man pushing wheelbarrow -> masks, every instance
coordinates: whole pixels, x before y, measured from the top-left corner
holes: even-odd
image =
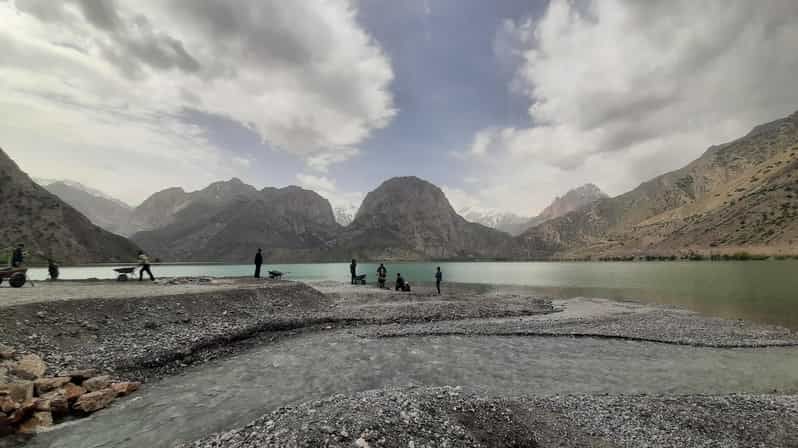
[[[135,273],[136,268],[139,268],[139,281],[142,281],[145,271],[149,276],[151,281],[155,281],[155,278],[151,271],[149,258],[141,249],[138,253],[138,266],[116,268],[112,270],[118,273],[117,280],[120,281],[128,281],[128,275],[131,275]]]

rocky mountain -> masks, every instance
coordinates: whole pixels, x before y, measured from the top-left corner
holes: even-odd
[[[399,177],[388,180],[367,195],[354,220],[335,240],[335,254],[368,259],[458,259],[495,258],[504,256],[512,238],[504,233],[466,220],[456,213],[440,188],[417,177]]]
[[[54,194],[89,218],[91,222],[110,232],[127,236],[132,212],[132,208],[118,200],[111,199],[104,195],[99,195],[84,187],[80,184],[62,181],[58,181],[44,186],[48,191]]]
[[[187,209],[190,211],[181,215],[184,219],[189,216],[196,219],[207,218],[207,213],[211,213],[237,199],[242,197],[251,198],[257,195],[258,190],[236,178],[229,181],[215,182],[202,190],[191,192],[187,192],[178,187],[170,188],[153,194],[135,209],[131,218],[132,226],[139,231],[153,230],[167,226],[175,222],[179,213]]]
[[[46,188],[50,185],[58,183],[63,184],[74,189],[80,190],[93,196],[95,196],[112,201],[124,208],[132,208],[128,204],[123,201],[113,197],[100,190],[89,187],[79,182],[67,179],[56,179],[36,178],[32,178],[34,182]]]
[[[509,234],[514,236],[518,235],[528,228],[530,219],[529,217],[520,216],[516,214],[493,209],[484,209],[473,207],[466,207],[458,210],[458,213],[470,222],[477,223]]]
[[[6,153],[0,149],[0,248],[7,251],[18,243],[24,243],[30,255],[29,261],[40,262],[50,256],[63,263],[77,263],[127,261],[135,259],[138,247],[123,237],[110,233],[95,225],[84,215],[33,181],[28,175],[24,173]]]
[[[728,143],[711,147],[700,157],[681,169],[661,175],[618,197],[601,199],[584,208],[543,223],[530,229],[519,238],[521,256],[536,253],[558,254],[563,256],[664,255],[688,252],[726,252],[738,250],[764,250],[770,253],[798,251],[798,166],[798,112],[788,117],[756,127],[744,137]]]
[[[606,198],[609,196],[605,193],[594,184],[589,183],[568,191],[564,196],[555,198],[552,203],[548,206],[538,215],[530,220],[526,224],[526,228],[535,226],[552,219],[557,218],[566,214],[583,208],[600,199]]]
[[[236,179],[225,182],[218,182],[199,192],[187,193],[174,189],[159,193],[146,202],[151,211],[159,208],[167,213],[164,218],[152,219],[149,223],[168,222],[164,226],[138,233],[132,238],[152,254],[168,260],[223,261],[249,262],[258,246],[264,249],[268,261],[293,261],[314,260],[320,258],[340,230],[328,201],[314,192],[295,187],[256,189]]]

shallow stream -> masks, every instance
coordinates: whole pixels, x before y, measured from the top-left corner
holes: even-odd
[[[210,433],[242,426],[262,414],[285,405],[317,399],[339,393],[349,393],[390,386],[419,385],[459,385],[488,394],[661,393],[669,394],[798,391],[798,348],[751,349],[713,349],[628,341],[547,337],[454,336],[363,339],[343,330],[288,339],[225,359],[192,368],[182,374],[148,385],[132,397],[116,403],[109,409],[36,437],[27,445],[31,447],[169,447],[180,441],[194,440]]]

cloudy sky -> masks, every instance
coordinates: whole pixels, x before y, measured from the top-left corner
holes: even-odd
[[[798,2],[791,0],[546,1],[520,0],[293,0],[0,0],[0,145],[33,177],[76,180],[134,204],[166,186],[199,189],[216,180],[237,177],[258,187],[297,184],[318,190],[335,204],[355,203],[387,177],[415,174],[443,187],[456,207],[473,206],[533,215],[555,196],[589,181],[614,195],[696,158],[710,145],[734,139],[758,124],[798,111]]]

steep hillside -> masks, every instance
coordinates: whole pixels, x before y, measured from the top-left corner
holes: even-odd
[[[336,222],[329,202],[314,192],[297,187],[269,188],[259,191],[235,179],[228,182],[215,183],[178,209],[168,225],[154,230],[137,233],[133,239],[154,255],[170,260],[196,260],[249,262],[257,248],[262,247],[265,252],[265,258],[270,261],[300,261],[320,258],[329,242],[341,228]]]
[[[121,201],[109,199],[92,193],[73,184],[60,181],[45,186],[48,191],[54,194],[89,218],[91,222],[110,232],[127,236],[126,231],[129,227],[132,209]]]
[[[534,227],[519,237],[525,251],[545,246],[551,252],[568,256],[658,254],[675,254],[687,251],[721,251],[766,246],[773,252],[798,252],[798,231],[794,219],[798,205],[798,184],[796,159],[798,155],[798,112],[790,116],[755,128],[745,136],[732,142],[709,148],[702,156],[681,169],[659,176],[618,197],[599,200],[588,207]]]
[[[509,235],[466,220],[456,213],[441,190],[437,186],[415,177],[402,177],[388,180],[367,195],[354,220],[336,240],[336,253],[371,259],[466,259],[504,256],[511,241]]]
[[[526,228],[532,227],[553,219],[557,218],[573,211],[579,210],[601,199],[609,197],[594,184],[585,184],[585,185],[569,190],[564,196],[555,198],[550,205],[545,208],[540,214],[530,220],[526,224]]]
[[[77,263],[123,261],[135,260],[138,247],[123,237],[110,233],[91,223],[89,219],[72,207],[34,182],[0,148],[0,248],[6,251],[18,243],[24,243],[32,261],[43,261],[50,256],[63,263]]]

